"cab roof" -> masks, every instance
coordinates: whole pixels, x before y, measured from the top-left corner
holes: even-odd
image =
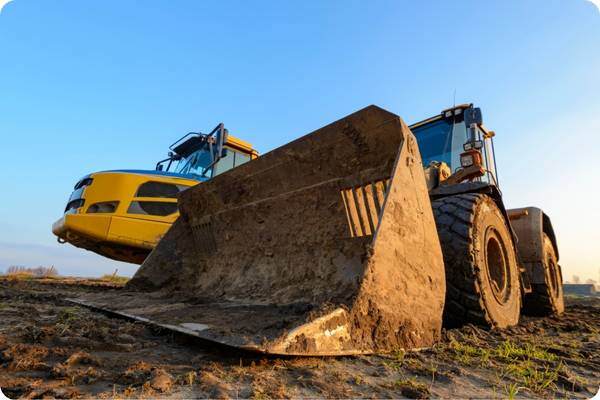
[[[431,117],[421,121],[415,123],[409,126],[409,129],[418,128],[424,125],[444,119],[450,117],[454,115],[462,115],[465,109],[473,107],[473,103],[463,103],[443,110],[437,115]],[[495,132],[489,129],[482,124],[480,124],[479,127],[484,134],[485,137],[488,138],[495,136]]]

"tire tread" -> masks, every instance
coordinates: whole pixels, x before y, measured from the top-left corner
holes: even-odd
[[[444,325],[450,327],[460,326],[466,323],[472,323],[493,326],[494,324],[487,312],[479,285],[475,276],[477,267],[474,256],[473,231],[475,213],[479,202],[483,201],[485,195],[477,194],[460,194],[432,201],[432,206],[445,263],[447,291],[444,312]]]

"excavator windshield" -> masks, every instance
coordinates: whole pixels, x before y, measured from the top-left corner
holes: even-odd
[[[240,150],[233,147],[229,144],[225,144],[220,152],[220,156],[216,159],[209,143],[205,140],[195,142],[194,147],[188,146],[188,148],[169,158],[158,163],[157,168],[158,170],[187,176],[191,176],[195,179],[203,181],[213,177],[251,160],[251,154]],[[196,138],[194,137],[187,142],[190,142]]]
[[[467,140],[467,130],[463,120],[458,121],[452,118],[441,118],[441,119],[423,124],[415,124],[418,126],[411,128],[417,139],[424,166],[426,166],[433,161],[445,162],[450,167],[453,172],[460,167],[460,155],[463,151],[463,145]]]
[[[208,134],[191,132],[186,135],[170,146],[169,158],[161,161],[157,164],[156,169],[160,171],[170,172],[186,176],[203,181],[212,177],[215,173],[216,165],[227,155],[227,151],[224,145],[227,140],[227,131],[221,123]],[[230,170],[234,166],[232,161],[231,165]]]
[[[178,160],[174,165],[173,172],[186,175],[210,176],[207,170],[212,165],[212,156],[207,146],[203,146],[202,148],[197,150],[186,157]]]
[[[222,155],[217,162],[213,164],[213,159],[207,145],[201,148],[192,153],[188,156],[179,160],[173,164],[171,171],[178,174],[187,175],[194,175],[202,179],[207,179],[218,175],[246,162],[250,161],[251,157],[250,155],[231,148],[226,145],[223,150]]]

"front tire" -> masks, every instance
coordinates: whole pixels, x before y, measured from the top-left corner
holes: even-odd
[[[519,320],[521,301],[519,271],[511,234],[503,216],[495,202],[489,196],[480,194],[460,194],[433,201],[432,205],[444,258],[447,288],[444,312],[444,326],[455,327],[468,323],[501,328],[517,324]]]

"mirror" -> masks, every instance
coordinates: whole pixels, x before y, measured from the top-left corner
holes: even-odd
[[[464,112],[464,120],[466,125],[469,126],[473,124],[480,125],[482,124],[482,113],[480,108],[467,108]]]
[[[463,149],[466,151],[473,150],[471,149],[476,149],[478,150],[483,148],[483,141],[479,140],[478,140],[471,142],[467,142],[463,145]]]

